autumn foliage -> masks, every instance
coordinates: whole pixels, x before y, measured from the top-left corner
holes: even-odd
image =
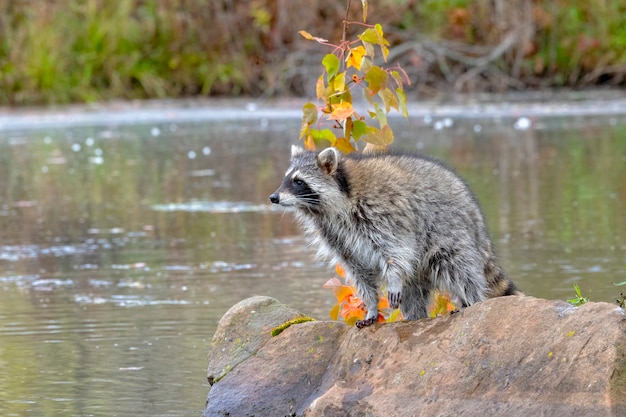
[[[451,314],[457,309],[451,299],[449,292],[443,292],[435,291],[432,296],[432,300],[428,310],[429,317],[433,318],[441,316],[445,316]]]
[[[354,325],[356,321],[364,319],[367,311],[363,302],[356,294],[356,287],[344,284],[339,278],[335,277],[328,280],[323,287],[333,291],[338,303],[334,305],[329,314],[333,320],[337,320],[341,319],[350,325]],[[379,300],[378,308],[379,312],[378,319],[379,322],[392,322],[403,319],[399,309],[390,310],[386,294],[383,293]],[[341,278],[345,280],[345,273],[340,265],[336,265],[336,272]]]
[[[363,320],[365,318],[367,311],[363,302],[358,296],[354,286],[345,284],[342,280],[346,281],[346,275],[340,265],[336,265],[336,273],[340,278],[334,277],[329,280],[322,286],[333,291],[338,302],[331,309],[329,314],[332,320],[342,320],[348,324],[353,325],[359,320]],[[428,316],[432,318],[449,315],[456,310],[456,308],[450,297],[449,293],[435,291],[432,295],[432,299],[428,309]],[[379,299],[378,308],[378,322],[393,322],[404,319],[399,309],[391,310],[384,290]]]
[[[332,52],[324,56],[322,63],[324,70],[316,82],[316,97],[322,102],[321,107],[309,101],[303,107],[303,115],[300,136],[308,150],[331,145],[346,153],[357,151],[359,141],[366,143],[365,151],[380,148],[385,148],[393,142],[393,132],[387,121],[387,115],[393,108],[408,117],[404,84],[410,81],[400,66],[385,68],[375,65],[375,58],[380,57],[386,62],[389,52],[389,43],[385,38],[382,25],[366,25],[367,2],[363,2],[363,23],[344,21],[344,39],[336,45],[323,38],[314,36],[303,30],[299,32],[304,38],[332,48]],[[364,112],[358,112],[353,105],[353,94],[360,89],[371,108]],[[366,29],[352,41],[345,39],[348,25],[359,24]],[[369,125],[366,121],[367,116],[376,122],[377,126]]]

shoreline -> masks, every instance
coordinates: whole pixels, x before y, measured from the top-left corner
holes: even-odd
[[[0,107],[0,130],[38,129],[58,127],[127,125],[132,124],[201,122],[208,121],[240,121],[261,119],[274,120],[300,120],[302,115],[301,106],[311,99],[304,98],[260,99],[247,97],[243,98],[203,98],[158,100],[112,101],[89,104],[75,104],[50,106]],[[506,94],[458,95],[453,97],[408,102],[409,118],[432,117],[450,117],[481,120],[523,116],[530,117],[576,117],[626,115],[626,92],[619,90],[588,90],[590,91],[544,92]],[[390,111],[388,118],[401,118],[400,112]],[[367,108],[367,103],[363,101],[354,103],[361,108]]]

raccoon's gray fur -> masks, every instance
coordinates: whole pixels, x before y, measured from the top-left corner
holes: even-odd
[[[269,197],[272,203],[294,207],[297,220],[318,247],[318,255],[334,263],[339,263],[353,282],[368,311],[367,316],[355,324],[360,328],[377,322],[380,284],[386,284],[391,309],[399,306],[405,319],[414,320],[427,316],[427,306],[433,290],[448,291],[457,307],[465,307],[494,296],[521,294],[506,276],[497,262],[479,205],[464,181],[439,162],[416,156],[387,154],[359,155],[343,155],[334,148],[328,148],[318,153],[293,146],[290,166],[280,187]]]

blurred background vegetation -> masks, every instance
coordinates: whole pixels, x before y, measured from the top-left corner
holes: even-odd
[[[341,0],[43,0],[0,1],[0,101],[1,105],[82,102],[120,98],[124,99],[227,95],[272,96],[313,95],[315,81],[321,72],[320,58],[329,50],[299,37],[298,30],[304,30],[334,42],[339,40],[346,2]],[[408,0],[375,0],[369,2],[369,23],[381,22],[392,45],[390,60],[402,64],[412,82],[408,100],[443,92],[484,92],[553,88],[581,88],[601,86],[624,86],[626,82],[626,2],[621,0]],[[361,3],[353,0],[351,15],[357,22],[361,16]],[[355,25],[354,32],[363,30]]]

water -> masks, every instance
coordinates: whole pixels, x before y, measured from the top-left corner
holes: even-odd
[[[278,185],[299,128],[298,111],[227,112],[218,117],[209,109],[166,109],[127,111],[39,114],[35,112],[17,117],[0,117],[0,416],[201,415],[208,388],[205,369],[208,344],[221,315],[240,299],[259,294],[272,296],[310,315],[325,318],[334,301],[331,293],[320,286],[333,274],[313,259],[290,215],[267,205],[267,197]],[[481,202],[503,266],[521,289],[532,296],[563,299],[575,296],[572,286],[576,282],[592,300],[613,302],[621,289],[610,283],[626,280],[626,116],[617,110],[608,115],[571,112],[566,116],[518,107],[506,112],[443,111],[441,107],[414,109],[411,121],[393,119],[397,147],[431,154],[454,166],[471,184]]]

